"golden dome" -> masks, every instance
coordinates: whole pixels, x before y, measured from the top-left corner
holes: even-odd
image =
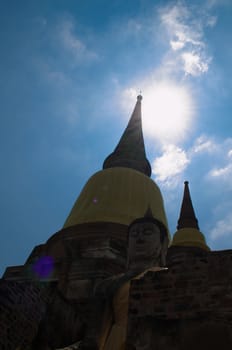
[[[211,249],[207,246],[204,235],[198,230],[199,229],[189,227],[185,227],[180,229],[174,234],[171,246],[180,246],[197,247],[201,248],[208,251]]]
[[[93,175],[85,185],[79,197],[73,207],[64,225],[64,228],[82,223],[99,222],[110,222],[128,225],[137,218],[143,216],[149,205],[155,218],[164,224],[168,232],[168,227],[161,193],[155,182],[141,172],[129,168],[115,167],[100,171]]]

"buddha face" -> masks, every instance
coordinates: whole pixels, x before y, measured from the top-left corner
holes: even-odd
[[[139,263],[143,264],[143,261],[148,261],[150,258],[153,262],[158,261],[161,253],[162,246],[160,238],[160,230],[158,226],[154,223],[150,222],[143,222],[141,223],[136,223],[132,225],[129,232],[128,253],[128,265],[130,266],[134,264],[138,265]]]

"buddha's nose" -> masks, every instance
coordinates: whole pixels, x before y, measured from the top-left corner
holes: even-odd
[[[144,243],[144,239],[142,233],[140,232],[137,239],[137,243]]]

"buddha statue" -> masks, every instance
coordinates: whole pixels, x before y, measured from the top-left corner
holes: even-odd
[[[122,274],[108,278],[100,282],[95,288],[94,294],[96,302],[93,312],[94,314],[92,318],[94,322],[84,340],[64,348],[61,350],[70,350],[74,349],[89,350],[122,350],[126,349],[126,336],[130,281],[133,279],[140,279],[147,271],[159,271],[165,268],[165,260],[169,241],[166,227],[159,221],[154,218],[150,209],[148,209],[144,216],[133,221],[128,228],[128,238],[127,261],[126,272]]]
[[[132,222],[128,229],[128,242],[127,265],[127,271],[141,271],[151,267],[158,266],[165,266],[166,262],[165,260],[167,251],[168,243],[168,238],[167,231],[164,225],[153,217],[150,207],[145,214],[145,216],[136,220]]]
[[[158,271],[165,268],[165,261],[168,245],[168,235],[165,226],[153,217],[150,209],[149,208],[144,217],[137,219],[130,224],[128,231],[127,271],[122,275],[111,278],[111,286],[109,286],[108,290],[111,294],[111,308],[112,313],[111,326],[107,336],[103,337],[104,346],[101,342],[99,349],[104,350],[124,350],[126,347],[125,343],[126,337],[130,281],[133,279],[140,279],[147,271]],[[107,281],[103,281],[103,286]]]

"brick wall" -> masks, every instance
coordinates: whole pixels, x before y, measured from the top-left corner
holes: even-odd
[[[45,289],[30,283],[22,283],[11,281],[0,280],[0,350],[14,350],[17,348],[25,349],[37,332],[38,326],[46,310],[46,303],[49,298],[48,290]]]
[[[215,327],[223,325],[231,332],[232,330],[232,250],[226,251],[212,252],[200,257],[189,254],[187,255],[183,254],[166,270],[158,272],[148,272],[141,280],[133,280],[131,284],[129,307],[128,334],[128,342],[131,343],[134,336],[139,330],[143,324],[143,332],[147,333],[147,343],[154,342],[155,329],[158,329],[161,325],[160,334],[162,334],[162,327],[166,327],[173,328],[173,337],[169,345],[163,346],[163,349],[175,349],[174,343],[177,342],[177,350],[181,349],[182,340],[177,338],[183,336],[183,331],[186,335],[187,326],[189,330],[193,327],[195,331],[190,335],[198,334],[198,325],[204,325],[205,329],[210,329],[210,324],[215,333]],[[138,340],[136,349],[140,349]],[[152,349],[151,345],[145,349]],[[166,343],[168,339],[166,332]]]

